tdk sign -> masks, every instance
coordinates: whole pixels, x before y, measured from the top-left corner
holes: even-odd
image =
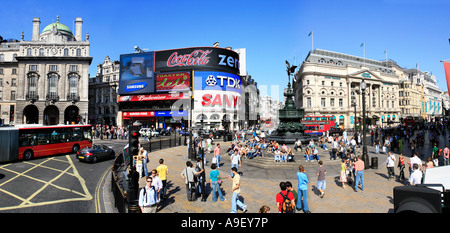
[[[233,74],[221,72],[203,71],[197,71],[194,73],[195,81],[195,90],[199,90],[200,79],[201,81],[201,90],[214,90],[231,91],[241,93],[241,81],[239,76]]]
[[[137,82],[139,83],[135,83],[127,85],[124,90],[127,92],[137,91],[143,89],[147,86],[147,83],[145,82]]]

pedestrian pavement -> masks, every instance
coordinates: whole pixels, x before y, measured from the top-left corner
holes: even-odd
[[[308,189],[308,200],[309,208],[312,213],[388,213],[393,212],[393,187],[408,184],[391,179],[387,180],[387,170],[385,164],[386,154],[375,154],[375,148],[368,145],[369,161],[374,157],[378,157],[378,169],[368,169],[364,171],[364,191],[355,192],[352,186],[346,184],[344,189],[339,181],[340,169],[340,160],[329,160],[329,151],[319,148],[319,154],[324,166],[327,170],[326,177],[326,190],[323,198],[319,197],[319,192],[316,188],[317,178],[316,174],[317,162],[305,162],[302,155],[296,155],[297,163],[303,165],[309,180]],[[224,183],[221,187],[226,201],[212,202],[212,194],[210,194],[209,175],[212,153],[206,153],[205,157],[210,162],[206,164],[207,197],[206,202],[202,202],[200,197],[194,202],[187,201],[184,181],[179,174],[186,167],[185,163],[189,160],[187,146],[180,146],[156,151],[149,153],[148,172],[157,167],[160,158],[164,158],[164,164],[168,166],[169,172],[167,186],[167,199],[160,202],[157,213],[227,213],[231,211],[232,184],[231,180],[225,178],[230,174],[230,156],[224,154],[229,143],[221,141],[222,161],[219,170]],[[283,181],[290,181],[296,189],[298,183],[296,175],[298,167],[284,167],[262,168],[250,165],[247,160],[243,160],[242,165],[238,170],[241,174],[241,191],[240,198],[247,207],[247,213],[257,213],[262,205],[266,205],[270,207],[272,213],[277,213],[275,197],[280,192],[279,183]],[[114,207],[114,201],[107,181],[103,189],[106,213],[116,213],[117,211]],[[410,151],[407,145],[404,145],[404,154],[408,159]],[[139,180],[140,188],[145,186],[145,177]],[[406,165],[405,176],[410,177]],[[265,151],[264,156],[274,156]],[[399,171],[395,166],[395,174],[398,175]],[[357,149],[357,154],[361,153],[362,149]],[[399,154],[393,153],[398,159]]]

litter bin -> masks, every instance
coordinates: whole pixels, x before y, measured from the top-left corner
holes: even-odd
[[[372,157],[371,160],[371,168],[374,169],[378,169],[378,157]]]

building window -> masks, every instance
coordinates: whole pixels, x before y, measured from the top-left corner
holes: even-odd
[[[29,48],[27,50],[27,56],[32,56],[32,50],[33,49]]]
[[[39,66],[35,65],[29,65],[29,71],[37,71],[37,67]]]
[[[12,69],[12,74],[15,75],[17,74],[17,69],[15,68]]]
[[[343,99],[339,99],[339,107],[342,108],[343,106]]]
[[[15,100],[16,98],[16,92],[15,91],[11,91],[11,96],[10,100]]]
[[[72,72],[78,72],[78,65],[70,65],[69,67],[69,71]]]
[[[333,98],[331,98],[330,101],[330,106],[333,107],[334,107],[335,103],[335,99]]]
[[[77,49],[76,52],[76,56],[81,56],[81,49]]]
[[[0,61],[4,61],[4,55],[2,54],[0,54]]]
[[[69,49],[65,48],[64,51],[64,56],[69,56]]]
[[[306,84],[309,85],[310,84],[309,80],[306,80]]]
[[[310,108],[311,108],[311,97],[307,97],[307,107]]]
[[[3,98],[3,93],[0,89],[0,100],[4,99]]]
[[[27,81],[28,89],[27,97],[33,99],[35,99],[37,95],[37,80],[38,80],[37,76],[33,75],[31,76],[29,76]]]
[[[321,107],[325,107],[326,106],[325,102],[325,98],[321,98]]]
[[[11,81],[11,85],[12,87],[16,87],[17,85],[17,83],[16,78],[12,78]]]
[[[55,72],[58,71],[58,66],[56,65],[49,65],[49,71]]]
[[[44,50],[45,49],[41,48],[39,50],[39,56],[44,56]]]
[[[55,74],[51,74],[48,79],[48,95],[50,99],[57,99],[57,84],[58,78]]]
[[[0,74],[3,74],[3,70],[4,69],[0,68]]]
[[[69,77],[69,99],[76,99],[78,96],[78,77],[74,75],[73,75]]]
[[[325,81],[322,81],[322,86],[326,85],[325,84]]]

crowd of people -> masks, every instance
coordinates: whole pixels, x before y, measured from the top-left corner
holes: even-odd
[[[111,139],[109,140],[116,139],[127,139],[128,133],[128,128],[125,126],[120,127],[118,126],[113,126],[97,124],[98,125],[92,126],[92,137],[95,139],[102,139],[100,140],[107,139]]]
[[[219,168],[223,165],[221,156],[222,150],[219,143],[214,144],[212,137],[207,140],[207,152],[213,153],[209,173],[210,193],[213,202],[226,200],[223,191],[222,185],[225,179],[231,180],[231,212],[236,213],[240,208],[243,212],[247,211],[247,206],[240,200],[241,190],[241,178],[239,170],[242,165],[241,160],[273,156],[275,162],[282,162],[295,161],[294,151],[303,155],[306,162],[317,161],[317,188],[320,198],[325,197],[326,185],[326,169],[318,154],[318,148],[329,151],[330,160],[340,159],[340,172],[338,181],[344,189],[349,186],[356,192],[364,190],[364,173],[365,165],[360,153],[362,135],[350,133],[346,129],[341,135],[337,134],[331,135],[326,133],[316,141],[311,140],[306,146],[298,139],[291,148],[285,144],[281,145],[274,141],[269,141],[260,135],[252,135],[250,139],[236,135],[234,140],[225,149],[225,155],[229,156],[232,171],[226,177],[220,174]],[[386,167],[388,180],[394,179],[407,185],[421,184],[424,170],[436,166],[449,165],[450,150],[447,145],[440,145],[439,135],[447,135],[447,129],[441,124],[430,123],[421,127],[403,128],[401,126],[388,128],[373,127],[370,131],[370,142],[375,148],[375,154],[386,154]],[[280,183],[280,192],[275,197],[279,213],[302,211],[309,214],[308,201],[308,187],[309,181],[304,168],[301,164],[298,168],[297,177],[298,185],[296,190],[290,181]],[[179,173],[186,186],[186,193],[188,201],[195,201],[202,193],[202,183],[206,178],[201,156],[199,156],[195,165],[190,161],[186,161],[186,167]],[[154,169],[150,175],[145,174],[150,185],[141,191],[143,211],[147,211],[145,206],[151,207],[161,199],[165,197],[165,190],[156,177],[160,177],[160,170]],[[192,145],[197,149],[197,155],[201,155],[200,151],[202,139],[195,136]],[[270,212],[270,208],[265,205],[260,208],[260,212]],[[407,179],[404,171],[408,164],[409,178]],[[395,165],[399,170],[399,175],[395,174]],[[432,151],[424,150],[432,145]],[[163,177],[167,179],[168,169],[166,173]],[[141,162],[145,165],[145,157]],[[142,155],[148,156],[143,150]]]

